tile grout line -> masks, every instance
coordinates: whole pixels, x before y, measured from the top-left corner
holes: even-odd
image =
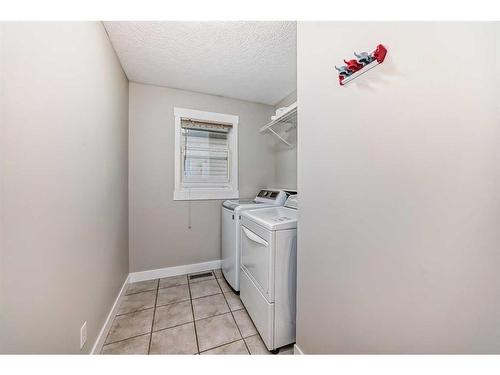
[[[229,310],[230,311],[222,313],[213,315],[199,319],[195,319],[193,313],[193,321],[182,323],[167,327],[155,330],[152,330],[153,333],[181,326],[186,324],[193,323],[196,321],[202,321],[211,318],[231,313],[230,307]],[[128,313],[114,316],[119,317],[131,314],[133,314],[153,309],[156,307],[150,307],[144,309],[135,311]],[[133,338],[141,336],[148,334],[149,333],[143,333],[143,334],[131,336],[124,339],[119,340],[108,343],[107,345],[112,343],[124,341]],[[184,301],[175,302],[164,305],[157,306],[158,308],[182,303],[190,301],[188,300],[182,300]],[[211,297],[216,296],[224,293],[220,293],[212,295],[206,296],[207,297]],[[244,308],[239,309],[233,311],[235,312],[244,310]],[[192,300],[202,299],[206,297],[200,297],[198,298]],[[227,300],[226,303],[227,305]]]
[[[218,278],[214,270],[212,270],[213,278],[209,278],[208,280],[199,280],[192,283],[189,279],[190,274],[186,274],[187,284],[192,315],[193,315],[193,321],[192,321],[195,333],[195,337],[197,346],[197,354],[199,354],[241,341],[242,339],[248,354],[252,354],[242,334],[242,332],[234,316],[234,312],[243,310],[246,311],[244,306],[233,311],[228,301],[226,294],[232,292],[230,291],[223,292],[221,285],[223,279]],[[241,337],[235,340],[200,351],[200,346],[196,323],[197,322],[223,315],[225,315],[229,312]],[[144,333],[128,337],[123,339],[108,343],[106,345],[117,343],[136,338],[148,335],[149,334],[148,354],[150,354],[152,343],[152,337],[153,333],[170,329],[192,323],[188,322],[168,327],[159,329],[155,331],[154,326],[157,308],[159,307],[182,303],[182,302],[186,303],[188,300],[172,302],[161,306],[157,306],[159,291],[162,289],[166,289],[177,286],[186,285],[186,284],[176,285],[164,288],[159,287],[161,279],[156,279],[157,285],[155,290],[144,290],[128,294],[130,295],[149,292],[156,291],[154,305],[153,307],[146,308],[114,316],[113,321],[118,317],[141,312],[153,309],[153,316],[149,333]],[[225,303],[229,310],[228,312],[218,314],[206,317],[196,320],[194,312],[194,305],[193,301],[198,299],[216,296],[222,293]],[[219,292],[215,294],[211,294],[204,296],[193,298],[191,291],[190,286],[198,283],[199,282],[208,281],[210,280],[216,280],[216,285],[218,286]],[[258,336],[258,332],[255,334],[247,337]],[[108,338],[109,332],[108,333],[105,342]]]
[[[149,335],[149,333],[145,333],[137,335],[136,335],[108,343],[109,344],[103,345],[106,346],[118,343],[132,339],[133,339],[144,336]],[[227,345],[240,341],[244,341],[244,337],[243,339],[239,339],[223,344],[214,347],[200,352],[201,353],[214,349]],[[166,328],[161,329],[153,332],[160,332],[171,328],[175,328],[192,323],[195,323],[193,322],[186,322],[188,323],[183,323],[178,325]],[[258,336],[258,333],[246,337],[248,338],[256,336]],[[200,319],[202,320],[207,319],[209,318],[203,318],[205,319]],[[221,314],[217,316],[224,315],[222,314]]]
[[[129,296],[132,295],[146,292],[150,292],[155,290],[157,289],[144,289],[146,290],[141,290],[133,292],[128,293],[126,292],[125,296]],[[130,285],[132,284],[127,284]]]
[[[162,307],[182,302],[190,301],[188,300],[192,299],[194,300],[223,293],[225,292],[220,292],[218,293],[212,294],[204,296],[193,298],[192,298],[190,293],[190,298],[183,300],[179,300],[172,302],[166,303],[161,305],[157,305],[157,296],[156,298],[155,305],[151,307],[147,307],[136,310],[123,313],[119,314],[116,314],[115,317],[120,316],[126,315],[139,312],[158,307]],[[190,291],[189,285],[191,284],[187,283],[185,284],[174,285],[172,286],[160,288],[159,286],[156,290],[158,292],[162,289],[167,289],[176,287],[187,286],[189,291]],[[141,291],[133,293],[126,295],[127,296],[143,293],[156,291],[154,290],[144,290],[146,291]],[[199,282],[207,281],[209,280],[204,280],[202,281],[198,281],[193,284],[195,284]]]
[[[115,316],[117,317],[135,313],[147,310],[157,307],[162,307],[183,302],[189,301],[189,299],[184,299],[186,300],[181,300],[160,305],[156,306],[157,301],[155,301],[155,306],[142,308],[142,309],[132,311],[120,314],[116,314]]]
[[[188,282],[181,284],[179,284],[167,286],[161,287],[161,286],[157,289],[167,289],[179,286],[187,285],[189,284],[189,280]],[[194,284],[201,282],[212,280],[213,279],[208,279],[206,280],[200,280],[192,282]],[[182,276],[188,276],[188,274],[184,274],[186,275],[179,275]]]
[[[167,289],[175,287],[184,285],[188,285],[189,282],[185,282],[187,283],[173,285],[167,286],[160,286],[160,284],[155,288],[153,289],[149,289],[141,290],[134,292],[124,294],[126,295],[131,295],[146,292],[148,292],[161,289]],[[213,280],[217,280],[214,275],[214,279],[210,278],[205,280],[199,280],[191,282],[193,283],[193,284],[206,281]],[[186,276],[189,274],[184,274],[186,275],[178,275],[181,276]],[[140,281],[136,283],[140,283],[143,281]],[[156,279],[157,281],[162,279]],[[135,283],[132,283],[128,285],[131,285]],[[174,276],[172,277],[176,277],[178,276]],[[167,279],[169,278],[168,276]],[[149,281],[151,280],[146,280]]]
[[[195,321],[202,321],[211,318],[219,316],[228,314],[230,312],[225,312],[227,313],[223,313],[200,319],[178,324],[171,326],[152,331],[152,333],[155,333],[167,330],[189,324],[195,323]],[[148,333],[144,333],[142,334],[131,336],[126,338],[111,342],[105,345],[107,345],[112,344],[120,342],[139,337],[144,336],[150,334]],[[213,348],[205,350],[204,351],[210,350]],[[227,344],[223,344],[219,346],[222,346]],[[241,339],[239,339],[235,341],[239,341]],[[236,342],[234,341],[233,341],[229,343]],[[186,301],[181,301],[184,302],[188,302]],[[141,310],[144,311],[146,310]],[[236,310],[239,311],[241,310]]]
[[[103,351],[105,346],[113,343],[110,343],[106,344],[108,338],[111,332],[111,329],[118,315],[116,312],[114,316],[113,315],[113,320],[108,331],[105,339],[102,345],[101,351],[100,353],[101,355]],[[118,313],[119,309],[119,308],[123,302],[123,299],[120,303],[120,306],[118,306],[117,311]],[[127,296],[126,291],[125,289],[125,296],[123,296],[123,298]],[[127,290],[130,285],[130,283],[127,284]]]
[[[234,317],[233,311],[232,311],[230,306],[224,293],[223,294],[224,298],[226,303],[228,307],[234,322],[242,339],[245,346],[247,350],[249,355],[252,355],[244,338],[242,334],[239,326]],[[220,288],[220,283],[219,286]],[[235,310],[238,311],[240,310]]]
[[[146,307],[139,310],[136,310],[120,314],[116,314],[115,317],[122,317],[128,315],[137,313],[153,309],[156,307],[154,306],[150,306],[152,307]]]
[[[150,338],[148,348],[148,355],[150,354],[152,339],[153,330],[155,318],[156,309],[156,305],[158,297],[159,292],[159,285],[160,279],[157,280],[157,285],[155,299],[154,306],[152,324],[151,322]]]
[[[205,353],[214,349],[220,348],[224,346],[232,344],[241,341],[245,341],[241,338],[230,342],[213,347],[205,350],[201,352],[200,353],[200,354]]]
[[[258,335],[260,339],[260,336],[258,332],[256,334],[252,335],[249,336],[245,338],[243,336],[234,316],[233,312],[230,307],[229,308],[231,313],[242,338],[243,341],[245,346],[246,347],[249,354],[249,355],[253,355],[252,354],[245,339],[248,338]],[[241,309],[233,310],[236,311],[234,312],[244,310],[248,315],[248,312],[247,311],[242,302],[243,307]],[[223,294],[223,295],[226,300],[226,303],[228,304],[229,307],[229,304],[227,301],[226,295],[224,291]],[[235,292],[231,290],[227,291],[230,292],[234,293]],[[227,283],[227,282],[225,279],[224,281]],[[219,285],[220,287],[220,282]]]
[[[223,294],[221,293],[214,293],[216,294],[211,294],[198,297],[194,298],[190,298],[193,300],[198,300],[203,298],[216,296],[220,294]]]
[[[237,328],[239,335],[240,333],[240,338],[236,340],[216,346],[212,348],[206,350],[202,352],[204,352],[218,348],[227,345],[231,344],[238,341],[242,340],[244,341],[239,328],[236,322],[232,313],[231,308],[228,303],[223,291],[219,283],[217,278],[216,281],[218,285],[221,290],[221,293],[225,302],[227,307],[228,307],[229,312],[218,314],[198,320],[200,321],[205,319],[209,319],[217,316],[228,315],[226,314],[230,313]]]
[[[188,324],[198,322],[212,318],[220,316],[229,314],[230,312],[231,311],[227,312],[226,312],[199,319],[195,319],[192,321],[187,322],[178,324],[171,326],[159,329],[153,331],[154,333],[166,330]],[[243,309],[238,309],[240,310],[234,310],[236,311],[240,311]],[[145,335],[143,334],[142,334],[138,336]],[[182,302],[186,302],[188,301],[184,301]],[[124,340],[119,340],[122,341]]]
[[[171,329],[180,327],[181,326],[194,323],[194,321],[190,321],[188,322],[177,324],[176,325],[164,328],[163,328],[153,331],[153,333],[156,333]]]
[[[149,335],[149,333],[144,333],[142,334],[136,335],[115,341],[109,343],[103,346],[103,347],[106,346],[113,344],[118,343],[129,340],[130,339],[134,339],[143,336]]]
[[[134,295],[148,292],[152,292],[156,290],[154,289],[149,289],[151,290],[147,290],[135,292],[127,294],[124,296],[126,297]]]
[[[143,333],[145,334],[136,335],[123,339],[111,342],[103,346],[107,346],[113,344],[114,344],[144,336],[149,335],[149,333]],[[245,338],[242,338],[243,339],[239,339],[223,344],[205,350],[199,353],[202,353],[227,345],[240,341],[245,341]],[[192,323],[194,322],[186,322],[188,323],[183,323],[178,325],[166,328],[161,329],[153,332],[160,332],[171,328],[175,328]],[[246,338],[250,338],[255,336],[259,336],[260,337],[258,333],[257,333],[246,337]],[[202,320],[207,319],[209,318],[205,318],[203,319],[199,319]],[[219,314],[221,315],[216,315],[218,316],[223,315],[225,314]],[[241,310],[236,310],[239,311]],[[229,313],[224,313],[227,314]]]
[[[216,346],[212,348],[200,352],[200,354],[205,353],[208,351],[222,347],[228,345],[235,343],[239,341],[243,341],[249,353],[249,355],[252,355],[248,349],[248,346],[246,345],[245,338],[242,338],[243,339],[239,339],[220,345]],[[257,336],[261,339],[259,334],[257,333],[254,334],[247,337],[246,338],[249,338]],[[241,310],[237,310],[235,311],[239,311]]]
[[[113,321],[111,323],[110,328],[107,333],[106,337],[102,345],[102,347],[100,353],[101,354],[102,354],[105,346],[109,344],[112,344],[110,343],[106,344],[108,338],[111,331],[111,328],[115,320],[116,316],[116,314],[113,318]]]
[[[121,313],[119,313],[119,308],[118,311],[115,315],[115,317],[122,316],[129,314],[135,313],[143,311],[154,308],[156,306],[152,305],[154,306],[144,307],[142,307],[136,310],[128,311]],[[139,294],[145,293],[149,293],[154,292],[154,290],[150,290],[148,291],[140,292],[127,295],[124,297],[127,297]],[[156,301],[156,299],[154,302],[155,305]]]
[[[198,335],[197,331],[195,318],[192,295],[191,294],[190,283],[189,274],[187,274],[186,277],[187,277],[188,285],[188,290],[190,298],[190,302],[193,319],[193,323],[195,334],[196,343],[197,347],[197,354],[200,354],[200,351],[198,339]]]

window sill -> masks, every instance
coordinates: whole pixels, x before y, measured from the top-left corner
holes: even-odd
[[[173,201],[192,200],[213,200],[234,199],[239,198],[239,191],[230,189],[192,189],[188,190],[174,191]]]

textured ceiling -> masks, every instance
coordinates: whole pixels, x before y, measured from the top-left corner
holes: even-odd
[[[234,98],[273,105],[296,89],[296,22],[127,22],[103,22],[129,80],[137,82],[170,87]]]

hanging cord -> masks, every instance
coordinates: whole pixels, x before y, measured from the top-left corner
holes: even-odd
[[[188,229],[190,229],[192,228],[191,223],[192,204],[190,196],[191,189],[188,189]]]
[[[192,189],[188,188],[188,229],[190,229],[192,228],[191,223],[191,213],[192,209],[191,200],[191,194],[190,196],[191,190]],[[185,163],[186,157],[187,141],[187,137],[184,137],[183,157],[183,163]]]

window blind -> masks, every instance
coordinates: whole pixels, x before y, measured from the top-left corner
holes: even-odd
[[[229,151],[228,132],[232,129],[230,125],[224,124],[194,121],[189,119],[184,119],[181,121],[182,135],[182,144],[183,160],[182,179],[184,184],[195,183],[226,183],[230,181],[229,170]]]

